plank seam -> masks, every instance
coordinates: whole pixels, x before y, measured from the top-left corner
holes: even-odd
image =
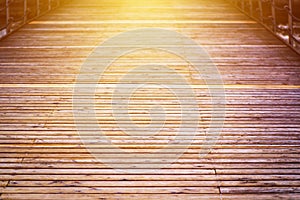
[[[9,185],[11,180],[9,180],[7,181],[5,186],[3,186],[3,189],[7,188]],[[2,197],[3,193],[0,193],[0,200],[2,200]]]
[[[219,192],[220,200],[223,200],[222,195],[221,186],[221,182],[219,178],[218,174],[215,168],[213,169],[217,179],[218,185],[217,187]]]

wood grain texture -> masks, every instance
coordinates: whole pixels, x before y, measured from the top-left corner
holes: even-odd
[[[33,21],[0,42],[0,199],[52,199],[175,199],[300,199],[300,194],[300,111],[300,57],[260,25],[247,17],[222,0],[164,0],[158,1],[112,0],[72,0],[68,3],[42,17]],[[207,131],[211,117],[211,99],[206,85],[197,72],[176,56],[166,53],[144,50],[123,57],[109,67],[103,75],[95,96],[97,118],[102,129],[109,139],[124,150],[124,155],[118,160],[113,160],[121,166],[130,163],[139,163],[141,159],[131,157],[130,153],[144,154],[163,148],[175,136],[181,121],[181,112],[179,103],[174,95],[166,90],[142,89],[131,98],[129,111],[132,121],[125,119],[121,122],[130,126],[132,122],[139,125],[135,132],[135,138],[130,138],[120,130],[113,116],[111,102],[114,90],[121,77],[133,68],[146,63],[163,63],[181,74],[190,84],[196,95],[200,110],[199,129],[194,138],[193,142],[180,158],[167,168],[129,173],[114,170],[91,155],[80,139],[74,122],[72,102],[74,83],[83,63],[97,45],[116,34],[133,29],[149,27],[164,28],[176,31],[191,38],[208,52],[223,78],[226,95],[226,116],[222,132],[214,147],[206,157],[199,157],[202,145],[208,136]],[[145,132],[159,124],[159,119],[150,129],[145,126],[151,122],[148,109],[155,104],[163,105],[167,116],[164,127],[159,134],[145,137]],[[155,77],[155,74],[166,74],[162,80],[169,84],[177,84],[163,71],[144,70],[136,73]],[[113,150],[104,145],[95,143],[94,147],[109,153],[113,154]],[[186,136],[192,136],[191,127],[186,127],[182,130]],[[156,156],[161,159],[174,152],[170,151]],[[84,137],[92,139],[93,132],[92,128]],[[181,95],[188,97],[189,93],[183,91]],[[193,121],[187,120],[187,124],[193,125]],[[183,147],[178,145],[174,148],[179,150]]]

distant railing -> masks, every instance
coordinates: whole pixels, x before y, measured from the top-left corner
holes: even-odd
[[[58,7],[62,3],[67,0],[0,0],[0,39],[8,35],[22,26],[32,20]]]
[[[242,11],[249,16],[253,18],[262,24],[268,29],[274,33],[288,45],[300,54],[300,0],[227,0],[230,2]]]

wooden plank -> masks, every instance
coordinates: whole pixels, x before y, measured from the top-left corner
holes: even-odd
[[[230,193],[236,193],[241,194],[239,193],[244,193],[248,194],[248,193],[252,194],[259,193],[299,193],[299,188],[297,187],[221,187],[221,192],[225,194]]]
[[[30,188],[26,187],[7,187],[3,189],[0,188],[1,193],[18,194],[16,193],[29,194],[33,193],[46,194],[54,194],[58,193],[75,194],[81,194],[85,193],[92,194],[113,194],[117,193],[126,194],[154,194],[168,194],[172,193],[187,194],[191,193],[192,194],[218,194],[219,190],[215,187],[155,187],[124,187],[120,188],[116,187],[92,187],[94,188],[86,187],[34,187]]]
[[[287,186],[296,187],[299,185],[299,181],[295,180],[288,180],[280,181],[282,180],[266,181],[221,181],[221,183],[218,181],[167,181],[163,182],[159,181],[98,181],[81,181],[80,182],[76,181],[10,181],[8,186],[19,187],[39,187],[43,185],[45,186],[58,187],[76,186],[77,187],[97,187],[101,186],[112,187],[134,187],[138,186],[147,187],[162,187],[166,186],[179,187],[195,187],[216,186],[214,187],[222,186],[226,187],[233,186],[231,187],[238,186],[242,186],[246,187],[251,186],[259,186],[263,187],[270,186],[276,187],[277,186]]]
[[[300,179],[300,175],[279,175],[281,174],[273,175],[257,175],[253,174],[241,175],[240,174],[236,175],[202,175],[204,174],[198,175],[189,175],[181,174],[171,175],[149,174],[151,175],[143,174],[121,174],[99,175],[88,175],[90,174],[81,175],[69,174],[71,175],[59,174],[44,175],[42,174],[29,174],[27,175],[1,175],[1,180],[8,180],[13,181],[17,180],[21,181],[38,181],[36,180],[43,181],[92,181],[96,180],[100,181],[163,181],[161,182],[168,181],[228,181],[249,181],[247,182],[256,181],[274,181],[274,180],[278,181],[283,180],[287,181],[291,180],[292,181],[296,181]]]
[[[32,200],[38,200],[42,199],[49,200],[57,199],[68,200],[71,196],[75,199],[90,200],[102,198],[103,199],[119,199],[124,200],[129,199],[138,200],[159,199],[167,199],[178,200],[187,199],[204,200],[208,198],[214,200],[218,200],[220,199],[219,195],[213,194],[78,194],[75,193],[71,194],[25,194],[27,195],[21,194],[3,194],[1,197],[5,200],[11,199],[18,200],[27,200],[28,198]]]

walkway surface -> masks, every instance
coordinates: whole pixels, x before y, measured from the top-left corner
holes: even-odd
[[[68,4],[26,25],[16,32],[0,42],[0,199],[186,199],[300,199],[300,134],[300,57],[260,25],[235,9],[224,0],[187,0],[121,1],[73,0]],[[115,118],[111,104],[112,94],[116,85],[126,73],[138,65],[150,63],[166,64],[171,69],[177,70],[188,82],[195,93],[199,103],[200,117],[198,131],[192,143],[182,156],[169,167],[152,171],[144,170],[136,170],[136,172],[116,171],[90,154],[80,139],[74,122],[72,106],[73,86],[82,64],[95,47],[105,40],[119,33],[129,30],[146,27],[163,28],[176,31],[191,38],[208,52],[223,78],[226,95],[226,116],[223,129],[214,147],[206,157],[199,157],[203,142],[208,138],[207,132],[211,114],[210,97],[203,81],[192,67],[177,56],[170,53],[147,49],[125,55],[110,66],[102,76],[95,97],[95,108],[100,126],[112,143],[123,148],[129,156],[118,160],[118,164],[139,162],[131,156],[131,152],[148,153],[167,146],[177,134],[180,123],[180,103],[168,88],[138,88],[130,99],[128,110],[132,121],[121,120],[123,125],[137,123],[136,136],[132,139],[122,131]],[[164,127],[155,135],[144,138],[143,134],[156,127],[156,122],[152,123],[150,112],[156,112],[154,105],[164,107],[166,116]],[[141,77],[151,77],[151,73],[146,69],[136,72]],[[168,84],[174,84],[165,72],[155,71],[164,75]],[[190,128],[182,130],[188,137]]]

